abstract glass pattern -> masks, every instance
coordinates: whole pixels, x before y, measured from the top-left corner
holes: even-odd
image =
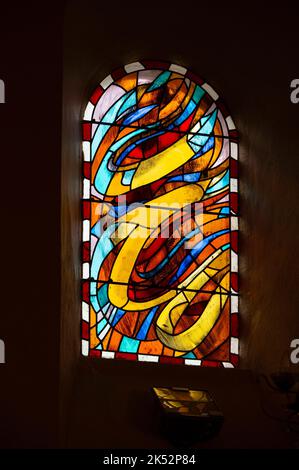
[[[164,62],[143,61],[132,63],[116,70],[102,81],[94,91],[86,107],[83,120],[83,202],[82,329],[82,354],[97,357],[224,367],[235,367],[238,362],[238,178],[237,171],[238,137],[233,121],[215,90],[206,82],[181,66]]]

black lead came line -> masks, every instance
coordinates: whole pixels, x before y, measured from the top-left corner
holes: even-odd
[[[84,123],[95,124],[101,124],[109,126],[113,126],[125,128],[129,128],[141,130],[150,130],[154,131],[159,130],[163,130],[169,132],[178,134],[183,135],[189,134],[197,136],[212,137],[222,139],[234,140],[238,140],[238,136],[228,136],[213,134],[206,134],[206,133],[186,131],[172,130],[164,128],[162,126],[157,128],[144,126],[135,126],[130,124],[128,125],[121,124],[115,123],[111,123],[103,121],[89,120],[83,120],[83,125]],[[233,129],[232,132],[236,132],[237,134],[237,129]]]
[[[82,279],[81,280],[82,283],[87,282],[90,284],[93,283],[99,283],[115,285],[120,285],[134,288],[135,287],[142,287],[147,290],[156,289],[164,290],[166,289],[171,290],[175,290],[177,293],[186,292],[203,293],[215,295],[224,295],[240,297],[240,293],[234,293],[228,290],[222,286],[218,283],[214,281],[217,287],[218,287],[223,291],[221,292],[208,291],[203,289],[178,288],[174,287],[157,285],[145,286],[141,286],[139,284],[132,282],[127,283],[118,281],[105,280],[101,279],[96,280],[93,278]]]

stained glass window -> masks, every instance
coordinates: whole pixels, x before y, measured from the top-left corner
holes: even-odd
[[[91,95],[83,116],[83,198],[82,203],[83,225],[82,304],[82,354],[102,358],[119,358],[150,362],[226,367],[235,367],[238,362],[238,178],[237,172],[238,138],[234,122],[216,91],[205,81],[181,66],[164,62],[143,61],[132,63],[114,71],[99,84]]]

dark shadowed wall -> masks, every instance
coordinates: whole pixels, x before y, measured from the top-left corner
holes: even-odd
[[[0,9],[0,76],[6,84],[6,103],[0,105],[1,205],[1,279],[0,338],[5,341],[6,353],[6,364],[0,364],[0,447],[50,447],[58,444],[59,362],[60,284],[60,180],[62,69],[62,5],[57,6],[52,2],[43,5],[30,2],[2,2]]]
[[[299,272],[297,238],[299,184],[298,179],[299,162],[298,133],[299,106],[290,103],[290,81],[298,75],[296,60],[296,23],[298,15],[288,9],[247,9],[243,5],[241,9],[204,7],[202,2],[187,2],[185,11],[179,12],[176,7],[160,2],[158,9],[139,5],[138,9],[129,10],[124,3],[115,5],[76,1],[69,2],[65,17],[63,125],[63,237],[64,242],[63,255],[68,263],[62,268],[68,272],[63,276],[64,294],[62,317],[63,363],[74,366],[79,356],[79,254],[78,225],[80,219],[78,199],[80,190],[80,120],[83,108],[93,88],[115,68],[142,58],[168,60],[182,65],[205,77],[227,103],[241,136],[240,152],[241,190],[241,282],[242,290],[241,313],[241,368],[270,372],[288,365],[290,340],[299,336],[298,311],[299,291],[296,287]],[[117,384],[117,367],[112,363],[104,367]],[[169,366],[164,373],[171,379],[176,372]],[[157,373],[154,365],[150,371],[153,381]],[[123,370],[130,366],[124,363]]]
[[[0,77],[7,84],[7,103],[0,106],[0,144],[2,163],[2,200],[1,260],[3,283],[0,323],[0,338],[5,340],[7,365],[0,365],[0,447],[50,447],[58,444],[59,400],[61,409],[62,443],[72,445],[113,445],[112,438],[117,435],[116,443],[122,444],[121,426],[125,424],[124,446],[134,446],[129,434],[137,417],[136,402],[142,408],[145,402],[137,396],[154,383],[197,384],[199,379],[213,381],[214,372],[185,367],[158,366],[101,361],[89,367],[89,361],[80,361],[80,171],[81,167],[80,124],[83,108],[93,87],[115,68],[141,58],[169,60],[187,67],[206,78],[227,103],[241,135],[240,155],[242,211],[241,236],[241,368],[257,371],[272,371],[288,365],[289,342],[299,336],[298,307],[299,256],[297,240],[298,212],[298,130],[299,106],[289,102],[289,83],[294,78],[298,78],[297,37],[298,13],[290,9],[240,8],[213,8],[200,1],[182,3],[180,11],[174,2],[159,2],[158,6],[140,2],[129,7],[126,2],[68,1],[63,27],[63,6],[54,7],[51,1],[38,7],[29,2],[23,7],[1,7],[0,49]],[[240,383],[232,371],[221,371],[219,378],[237,389]],[[104,416],[108,431],[103,439],[100,431]],[[73,425],[78,427],[70,441],[68,429]],[[119,415],[113,406],[113,399],[121,403]],[[138,422],[136,435],[142,437],[143,429]],[[247,382],[241,372],[240,380],[245,391]],[[63,52],[63,99],[62,94],[62,48]],[[101,415],[102,402],[106,413]],[[63,118],[61,144],[61,113]],[[231,396],[227,387],[225,398]]]

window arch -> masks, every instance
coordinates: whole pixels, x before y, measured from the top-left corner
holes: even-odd
[[[237,366],[238,361],[238,253],[237,242],[238,220],[237,197],[238,187],[237,176],[238,136],[232,119],[215,90],[205,81],[181,66],[165,62],[143,61],[129,64],[116,70],[106,77],[94,91],[85,109],[83,120],[83,252],[82,279],[82,354],[101,358],[120,358],[144,361],[227,367]]]

